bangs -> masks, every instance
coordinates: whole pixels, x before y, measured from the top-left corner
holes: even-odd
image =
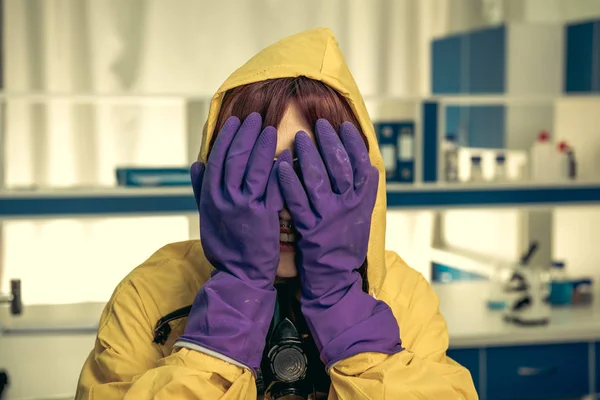
[[[230,90],[225,93],[215,128],[209,147],[209,152],[218,134],[228,117],[235,116],[242,121],[253,112],[258,112],[263,118],[263,129],[268,126],[278,128],[288,106],[294,100],[298,106],[299,111],[312,128],[319,118],[327,119],[337,132],[342,123],[349,122],[355,125],[361,135],[365,139],[362,129],[345,98],[332,88],[324,83],[305,77],[301,77],[272,79],[244,85]],[[368,142],[364,140],[367,147]]]

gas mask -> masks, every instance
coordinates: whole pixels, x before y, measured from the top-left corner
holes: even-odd
[[[317,392],[327,392],[330,384],[330,380],[319,357],[318,351],[308,332],[308,328],[301,314],[299,304],[290,303],[289,291],[278,290],[278,300],[271,328],[269,332],[260,370],[257,379],[257,387],[259,395],[265,393],[265,397],[275,400],[297,400],[312,399],[318,399]],[[294,314],[295,318],[291,317],[290,313]],[[296,319],[296,325],[291,321]]]
[[[270,339],[267,345],[268,350],[263,360],[263,366],[262,370],[264,382],[268,385],[265,389],[272,399],[307,399],[309,394],[313,393],[312,386],[307,382],[308,364],[308,359],[303,347],[302,339],[298,331],[292,322],[288,318],[284,318],[275,326]]]

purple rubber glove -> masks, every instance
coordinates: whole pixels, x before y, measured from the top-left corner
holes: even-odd
[[[207,258],[216,269],[216,273],[198,292],[189,315],[184,333],[178,340],[178,345],[201,350],[208,349],[255,370],[259,368],[265,344],[265,340],[274,311],[276,293],[273,284],[279,262],[280,246],[279,212],[283,209],[283,201],[277,180],[277,164],[282,161],[292,162],[289,154],[280,158],[274,163],[276,149],[277,133],[275,128],[267,127],[261,132],[262,119],[259,114],[253,113],[240,125],[239,119],[232,117],[227,120],[219,133],[209,157],[206,171],[201,163],[193,164],[191,170],[192,182],[200,214],[200,232],[202,245]]]
[[[402,350],[397,322],[388,305],[375,299],[362,291],[362,278],[357,270],[366,259],[369,240],[371,217],[376,199],[378,184],[378,170],[371,165],[367,149],[361,135],[351,123],[342,124],[339,137],[328,121],[321,119],[316,122],[316,135],[322,155],[306,133],[300,131],[296,136],[295,147],[300,166],[301,181],[287,161],[280,163],[278,174],[281,188],[296,229],[300,235],[298,242],[299,258],[298,267],[301,280],[301,307],[321,355],[321,359],[328,368],[337,361],[362,352],[376,352],[392,354]]]

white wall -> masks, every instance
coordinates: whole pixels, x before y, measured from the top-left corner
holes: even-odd
[[[596,1],[572,0],[567,1],[433,0],[381,0],[376,6],[357,0],[290,2],[276,0],[211,2],[198,0],[183,0],[176,2],[133,0],[126,2],[5,0],[7,90],[24,92],[29,90],[82,91],[189,92],[211,94],[230,72],[264,46],[286,35],[316,26],[330,26],[335,32],[364,95],[427,95],[430,82],[429,53],[430,37],[504,21],[526,21],[553,9],[543,19],[575,19],[600,15]],[[127,104],[75,107],[63,101],[33,110],[30,103],[11,102],[7,123],[9,157],[6,180],[9,185],[113,185],[113,167],[122,164],[148,164],[177,165],[188,162],[190,150],[186,147],[184,106]],[[188,237],[186,218],[174,218],[26,222],[8,222],[4,237],[2,289],[6,291],[8,278],[23,278],[26,302],[61,302],[105,299],[117,281],[163,243]],[[390,213],[388,244],[427,275],[429,266],[421,250],[429,245],[431,213]],[[88,288],[80,283],[93,276],[98,284]],[[495,236],[493,215],[486,225]],[[504,253],[503,248],[489,250]]]
[[[557,210],[554,216],[554,249],[555,257],[566,260],[569,270],[576,275],[594,275],[600,278],[600,245],[600,207],[581,207],[579,208],[568,208]],[[582,180],[600,180],[600,98],[576,98],[563,100],[557,103],[555,118],[555,127],[558,139],[565,140],[574,148],[578,163],[578,173]]]

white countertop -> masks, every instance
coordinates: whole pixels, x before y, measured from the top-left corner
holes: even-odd
[[[600,340],[600,292],[596,290],[593,306],[552,308],[550,323],[546,326],[524,327],[505,322],[500,311],[491,311],[486,308],[486,297],[488,285],[486,281],[467,281],[448,284],[432,284],[434,289],[440,298],[440,308],[447,322],[452,347],[467,347],[505,345],[528,343],[588,341]],[[82,303],[80,304],[32,306],[25,306],[23,315],[15,317],[10,316],[6,307],[0,308],[0,337],[61,334],[66,335],[95,335],[100,314],[105,304],[100,303]]]
[[[6,368],[12,383],[6,395],[7,400],[72,398],[82,364],[93,347],[99,318],[104,305],[99,302],[67,305],[24,306],[24,315],[17,317],[10,316],[7,307],[0,307],[0,369]],[[460,282],[458,283],[433,285],[441,300],[441,309],[448,323],[451,346],[455,348],[470,347],[552,343],[600,340],[600,295],[595,293],[595,305],[585,308],[553,309],[550,324],[543,327],[520,327],[503,322],[501,312],[488,311],[485,306],[487,282]]]
[[[479,347],[486,346],[552,343],[586,341],[595,341],[600,340],[600,294],[595,290],[593,305],[585,306],[552,308],[549,324],[544,326],[518,326],[504,321],[502,311],[489,311],[486,306],[486,298],[488,285],[487,281],[467,281],[448,284],[438,284],[432,285],[440,298],[440,307],[448,325],[451,347]]]

